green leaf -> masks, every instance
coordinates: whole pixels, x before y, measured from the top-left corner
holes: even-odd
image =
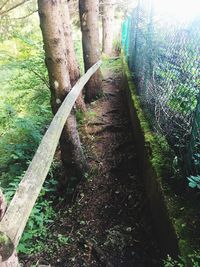
[[[196,184],[192,182],[190,182],[189,185],[191,188],[195,188],[196,186]]]

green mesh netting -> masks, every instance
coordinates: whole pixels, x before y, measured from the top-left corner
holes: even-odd
[[[182,168],[188,175],[200,175],[200,78],[199,74],[200,60],[200,14],[189,17],[185,17],[180,18],[159,10],[153,0],[141,0],[137,6],[126,19],[123,24],[122,35],[122,45],[134,80],[137,86],[137,92],[140,97],[143,107],[150,121],[153,130],[165,136],[175,152]]]

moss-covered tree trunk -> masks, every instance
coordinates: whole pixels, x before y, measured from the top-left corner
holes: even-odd
[[[103,3],[103,12],[102,23],[103,33],[102,37],[103,37],[102,43],[103,49],[102,48],[104,54],[111,56],[112,54],[113,41],[114,31],[114,22],[115,4],[115,0],[104,0]]]
[[[54,115],[71,88],[70,79],[68,69],[65,40],[62,21],[60,14],[61,14],[61,0],[38,0],[38,9],[40,20],[40,24],[42,32],[44,45],[45,55],[45,60],[48,71],[50,85],[51,95],[51,104]],[[77,131],[75,114],[74,116],[73,111],[67,120],[61,136],[60,141],[62,160],[66,171],[67,177],[74,176],[74,175],[79,176],[84,172],[86,165],[85,159],[81,145],[79,135]]]
[[[61,14],[63,25],[65,39],[66,51],[68,68],[70,79],[71,86],[73,87],[76,83],[80,77],[80,71],[75,52],[73,39],[72,34],[72,28],[71,23],[69,10],[67,2],[64,0],[62,0]],[[76,105],[79,110],[84,111],[86,110],[85,104],[81,93],[79,97],[76,102]]]
[[[81,26],[83,51],[85,71],[86,71],[94,64],[100,59],[100,55],[99,34],[99,24],[98,20],[99,14],[99,0],[79,0],[79,9]],[[99,95],[100,95],[102,91],[101,86],[101,74],[98,70],[92,77],[86,86],[86,102],[90,102],[95,99]]]

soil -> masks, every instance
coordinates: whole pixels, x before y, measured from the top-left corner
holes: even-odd
[[[68,243],[54,249],[53,253],[45,252],[41,252],[40,257],[43,261],[39,263],[54,266],[78,267],[87,266],[95,267],[100,266],[120,267],[122,266],[133,267],[131,266],[140,267],[163,266],[158,246],[153,230],[147,198],[144,191],[144,187],[137,166],[137,156],[135,151],[130,120],[129,118],[125,93],[122,76],[110,72],[104,75],[103,86],[104,93],[103,97],[92,103],[88,108],[88,112],[80,128],[83,144],[85,148],[90,168],[89,174],[79,183],[73,196],[73,200],[71,206],[65,205],[59,213],[59,217],[56,224],[52,227],[52,231],[59,233],[68,239]]]

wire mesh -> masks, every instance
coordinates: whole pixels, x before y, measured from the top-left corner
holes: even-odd
[[[180,164],[188,176],[193,175],[200,175],[200,78],[199,74],[200,60],[200,16],[195,16],[189,19],[184,17],[178,19],[166,13],[160,12],[153,0],[140,0],[137,6],[126,19],[123,25],[122,36],[122,44],[128,63],[130,69],[137,86],[137,92],[140,97],[143,107],[150,121],[153,130],[165,136],[171,146],[174,150],[176,154]]]

